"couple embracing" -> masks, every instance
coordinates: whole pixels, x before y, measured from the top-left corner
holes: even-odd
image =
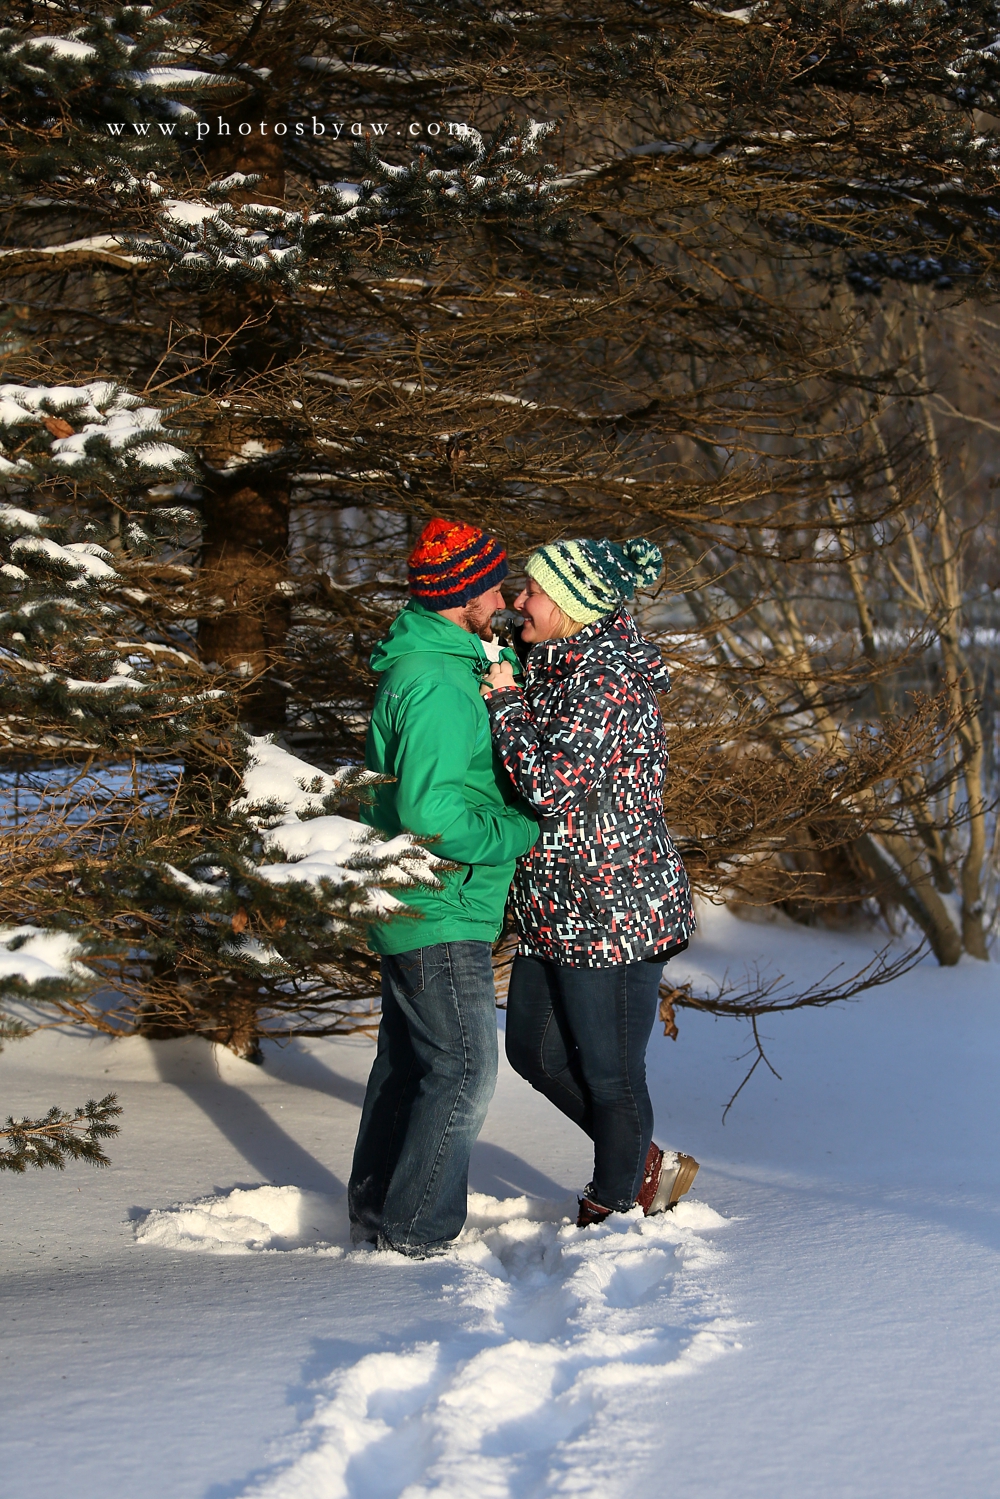
[[[497,1034],[492,959],[509,892],[519,942],[509,984],[505,1051],[514,1069],[592,1138],[595,1171],[578,1207],[581,1227],[640,1205],[647,1214],[666,1210],[688,1189],[698,1168],[693,1159],[657,1147],[644,1067],[664,961],[686,947],[694,922],[688,879],[664,823],[662,793],[668,760],[656,693],[669,687],[660,652],[640,635],[623,604],[659,576],[662,558],[649,541],[563,541],[542,547],[527,559],[527,585],[513,606],[524,617],[516,652],[494,641],[490,620],[506,604],[499,586],[509,570],[501,544],[475,527],[438,519],[428,523],[409,561],[410,598],[370,662],[381,677],[368,737],[366,765],[395,779],[379,786],[363,817],[388,837],[405,830],[432,839],[435,852],[458,867],[441,875],[441,886],[404,892],[419,921],[403,918],[371,929],[370,943],[382,958],[382,1014],[377,1054],[368,1082],[349,1189],[352,1238],[419,1258],[446,1249],[466,1222],[469,1159],[497,1080]]]

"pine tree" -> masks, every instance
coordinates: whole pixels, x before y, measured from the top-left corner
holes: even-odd
[[[260,1028],[337,1025],[349,996],[371,991],[363,917],[409,878],[433,878],[432,862],[413,847],[384,849],[331,820],[364,787],[334,767],[358,761],[372,685],[365,659],[402,596],[400,562],[422,522],[441,511],[495,528],[517,552],[555,534],[649,532],[664,544],[672,586],[717,608],[701,564],[756,551],[761,528],[808,546],[830,525],[830,485],[853,488],[855,529],[889,515],[869,457],[830,417],[844,388],[890,400],[899,386],[893,368],[859,374],[851,359],[877,287],[915,286],[994,293],[996,140],[971,115],[996,103],[993,5],[769,3],[729,12],[702,5],[609,3],[600,20],[546,4],[498,11],[467,0],[343,5],[326,0],[238,7],[35,4],[23,26],[0,33],[6,366],[2,473],[8,502],[0,711],[10,771],[50,780],[36,807],[61,819],[58,840],[33,817],[8,833],[5,920],[79,933],[93,973],[125,996],[112,1025],[141,1024],[151,1035],[191,1028],[253,1054]],[[894,807],[911,753],[897,736],[875,736],[853,768],[800,730],[811,701],[792,658],[766,664],[716,651],[717,617],[701,619],[678,695],[702,727],[675,745],[674,818],[704,850],[707,885],[824,825],[831,843],[857,844]],[[264,758],[288,757],[275,805],[260,811],[242,785]],[[267,875],[294,860],[329,821],[327,875]],[[871,688],[865,662],[819,686],[825,706]],[[891,456],[905,472],[905,433]],[[934,732],[918,712],[910,736]],[[777,685],[758,693],[754,668]]]
[[[11,136],[8,183],[15,193],[47,184],[55,211],[108,217],[115,235],[82,235],[79,255],[117,265],[147,265],[170,296],[191,300],[220,345],[201,370],[209,400],[192,390],[167,414],[111,380],[55,386],[30,382],[5,387],[2,420],[8,561],[3,575],[13,598],[3,621],[9,660],[1,691],[11,753],[29,759],[86,759],[91,774],[74,778],[72,796],[50,781],[30,818],[7,839],[7,869],[31,876],[14,903],[29,907],[47,935],[82,934],[92,988],[112,981],[123,1002],[102,1024],[113,1029],[138,1023],[151,1036],[193,1028],[254,1057],[261,1014],[335,1024],[372,965],[360,951],[366,920],[400,908],[390,889],[433,877],[434,858],[405,837],[387,845],[333,810],[372,779],[359,772],[325,773],[239,728],[272,727],[277,713],[268,642],[287,616],[287,579],[274,577],[272,536],[283,565],[287,550],[289,464],[255,436],[222,390],[288,358],[287,326],[277,306],[310,265],[342,278],[361,265],[395,266],[421,257],[397,244],[391,227],[402,211],[422,220],[442,206],[449,215],[470,211],[460,174],[466,163],[498,180],[481,141],[455,145],[456,164],[430,173],[421,159],[373,184],[320,187],[309,212],[286,211],[269,201],[265,147],[256,173],[231,172],[196,196],[167,196],[162,183],[176,121],[193,118],[189,107],[164,91],[199,90],[202,100],[240,92],[238,77],[160,66],[167,46],[183,49],[187,38],[140,8],[117,7],[65,35],[6,36],[9,98],[30,100]],[[495,141],[505,207],[532,212],[533,192],[510,169],[510,130]],[[183,531],[201,523],[198,577],[186,564]],[[76,982],[59,999],[70,1014],[93,1013]],[[163,441],[163,425],[176,415],[198,442]],[[195,477],[200,513],[169,502]],[[110,98],[123,101],[116,133],[105,116]],[[174,148],[173,165],[182,185],[190,168]]]
[[[256,1056],[257,1011],[304,1013],[351,990],[321,977],[348,938],[360,942],[366,916],[398,905],[388,888],[433,877],[434,858],[405,838],[386,846],[360,825],[331,814],[344,795],[357,795],[372,778],[362,771],[326,775],[265,741],[248,740],[235,727],[232,701],[183,644],[167,643],[148,620],[164,618],[155,575],[165,568],[162,542],[191,512],[148,499],[156,480],[188,471],[188,457],[165,436],[162,414],[110,382],[78,387],[0,387],[0,437],[8,491],[27,505],[45,493],[65,521],[13,504],[0,507],[0,579],[8,597],[0,623],[5,662],[0,691],[7,753],[15,765],[85,759],[84,772],[34,777],[40,790],[21,822],[6,831],[5,863],[14,879],[5,904],[30,909],[34,923],[5,928],[4,992],[57,1002],[70,1014],[90,1015],[90,994],[112,981],[124,1005],[102,1024],[114,1030],[140,1021],[151,1035],[193,1028]],[[216,763],[229,775],[204,775],[182,795],[172,761],[188,747],[197,763]],[[34,975],[32,943],[62,954],[62,964]],[[246,794],[228,809],[226,790],[242,768]],[[115,526],[79,517],[97,515],[112,496]],[[68,539],[73,531],[105,541]],[[260,937],[275,933],[282,951]]]

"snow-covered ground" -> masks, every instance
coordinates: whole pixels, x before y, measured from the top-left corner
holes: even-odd
[[[659,1141],[693,1152],[703,1163],[693,1194],[666,1219],[622,1218],[583,1233],[570,1225],[573,1196],[589,1173],[587,1142],[505,1067],[474,1161],[470,1224],[454,1252],[427,1263],[347,1249],[343,1194],[372,1045],[359,1039],[270,1047],[262,1069],[199,1042],[145,1043],[38,1033],[0,1056],[0,1114],[32,1112],[116,1090],[126,1110],[111,1169],[0,1177],[4,1363],[0,1465],[4,1499],[336,1499],[501,1499],[548,1495],[905,1498],[1000,1495],[1000,1161],[997,1124],[1000,1051],[1000,969],[968,961],[949,971],[930,963],[851,1005],[772,1018],[761,1026],[781,1083],[760,1067],[722,1126],[722,1108],[746,1069],[744,1029],[682,1011],[677,1044],[654,1035],[649,1058]],[[696,943],[670,970],[680,978],[759,963],[811,981],[842,959],[852,971],[872,952],[869,938],[742,923],[726,912],[709,912]]]

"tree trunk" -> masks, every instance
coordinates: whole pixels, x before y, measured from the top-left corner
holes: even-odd
[[[989,959],[983,916],[982,874],[986,853],[986,799],[984,793],[984,733],[974,679],[961,646],[961,623],[963,603],[960,550],[949,515],[942,460],[935,418],[927,396],[920,399],[930,460],[935,507],[935,529],[941,552],[938,588],[943,614],[940,631],[947,686],[959,727],[958,734],[963,750],[963,778],[968,800],[969,840],[960,871],[962,940],[966,952],[983,962]],[[926,342],[922,317],[914,318],[920,382],[927,386]]]
[[[962,954],[962,939],[930,877],[921,867],[919,854],[912,850],[902,836],[881,834],[882,839],[897,864],[890,863],[871,836],[865,834],[854,844],[858,855],[924,933],[940,966],[955,966]]]
[[[263,1062],[263,1056],[259,1045],[258,1010],[260,999],[257,987],[251,980],[240,980],[229,997],[218,1005],[219,1025],[214,1029],[203,1032],[210,1041],[226,1046],[238,1056],[254,1063]]]
[[[198,639],[201,659],[246,677],[250,684],[242,699],[242,717],[256,734],[280,730],[285,724],[285,687],[275,668],[280,668],[290,622],[289,600],[280,592],[287,575],[289,496],[287,483],[249,482],[245,479],[230,486],[220,484],[208,498],[202,544],[200,579],[206,602],[214,611],[199,618]]]
[[[200,659],[247,680],[240,704],[241,719],[253,733],[279,732],[285,725],[286,691],[281,670],[291,618],[290,602],[283,588],[288,576],[290,477],[288,466],[267,453],[244,456],[248,432],[236,400],[221,412],[207,435],[203,452],[203,528],[199,575],[201,610],[197,626]],[[295,311],[266,288],[249,286],[238,291],[222,288],[203,299],[201,311],[206,347],[216,358],[207,383],[220,398],[295,358],[301,345]],[[258,132],[241,138],[237,126],[244,120],[259,121],[267,111],[254,98],[223,110],[221,116],[232,132],[212,139],[205,162],[213,178],[240,171],[260,178],[231,201],[282,203],[285,192],[285,168],[281,143]],[[250,1061],[262,1061],[258,1038],[258,989],[250,980],[240,980],[229,995],[213,1006],[219,1023],[202,1034]],[[269,446],[265,429],[263,447]]]
[[[268,462],[266,454],[239,462],[246,437],[238,418],[220,418],[206,440],[204,518],[200,573],[203,608],[197,627],[201,659],[248,679],[240,714],[255,733],[272,732],[284,727],[286,691],[280,670],[290,623],[290,604],[282,589],[288,570],[290,482],[287,468]],[[296,315],[267,289],[249,287],[238,293],[222,288],[202,303],[202,326],[208,348],[217,354],[210,383],[220,392],[288,362],[296,356],[301,345]],[[214,137],[204,159],[213,177],[240,171],[260,178],[231,200],[278,204],[285,195],[285,166],[281,142],[258,132],[240,137],[238,127],[242,121],[259,122],[263,109],[253,98],[223,110],[220,119],[232,132]]]

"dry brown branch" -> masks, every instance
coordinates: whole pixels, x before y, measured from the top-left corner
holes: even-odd
[[[890,959],[893,944],[887,944],[865,965],[847,978],[835,983],[829,981],[846,966],[839,963],[802,991],[782,974],[764,976],[758,967],[748,969],[741,980],[731,981],[728,974],[717,985],[715,994],[696,995],[689,984],[667,990],[667,996],[675,1007],[693,1009],[714,1015],[750,1019],[764,1014],[784,1012],[805,1007],[823,1007],[851,1000],[861,993],[894,981],[908,972],[922,960],[928,944],[924,943]]]
[[[782,975],[764,976],[758,968],[747,970],[742,980],[731,981],[727,972],[713,994],[695,994],[690,983],[678,986],[661,985],[660,1017],[664,1022],[666,1036],[677,1039],[676,1008],[694,1009],[709,1014],[750,1020],[753,1045],[745,1055],[755,1056],[751,1066],[725,1105],[722,1114],[723,1125],[735,1102],[762,1061],[780,1082],[781,1077],[766,1056],[758,1028],[758,1019],[765,1014],[782,1013],[807,1007],[824,1007],[854,999],[857,995],[900,978],[920,962],[928,945],[924,941],[916,948],[890,959],[891,944],[884,947],[866,964],[849,977],[833,983],[829,982],[846,965],[838,964],[806,989],[801,989]]]
[[[751,1052],[745,1053],[744,1057],[755,1052],[754,1060],[746,1074],[731,1096],[723,1109],[721,1124],[725,1125],[727,1117],[738,1096],[749,1082],[761,1061],[766,1065],[768,1069],[777,1080],[782,1081],[781,1076],[773,1066],[765,1054],[757,1026],[757,1016],[750,1016],[753,1041]]]

